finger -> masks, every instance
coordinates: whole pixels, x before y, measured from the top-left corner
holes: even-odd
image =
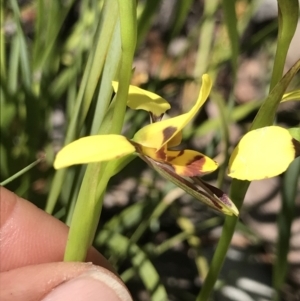
[[[130,301],[132,300],[125,286],[119,278],[111,272],[104,268],[95,266],[91,264],[87,263],[59,262],[61,263],[50,263],[28,266],[0,273],[0,283],[1,287],[0,294],[0,300],[5,301],[21,300],[24,301],[36,301],[40,300],[49,301],[64,300],[68,301],[91,300]]]
[[[68,227],[60,221],[36,207],[31,203],[19,197],[2,187],[0,187],[0,235],[1,239],[0,256],[1,260],[0,271],[4,271],[28,265],[50,262],[55,262],[62,261],[67,239],[68,231]],[[111,266],[103,256],[92,247],[87,256],[87,260],[104,267],[113,270]]]

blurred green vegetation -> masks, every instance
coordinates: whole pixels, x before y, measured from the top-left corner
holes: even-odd
[[[209,270],[211,254],[215,244],[212,231],[222,227],[225,218],[198,203],[175,186],[162,179],[142,162],[133,158],[124,162],[74,167],[55,172],[52,166],[55,154],[64,145],[80,137],[98,133],[122,133],[129,137],[149,121],[145,112],[125,110],[124,96],[112,100],[111,80],[117,79],[124,84],[124,92],[132,74],[131,83],[153,91],[170,101],[172,108],[168,114],[174,116],[189,109],[196,99],[202,73],[209,73],[214,81],[213,90],[209,101],[196,118],[184,131],[184,144],[217,159],[220,164],[218,171],[205,178],[233,195],[233,200],[241,206],[249,183],[234,180],[232,185],[226,174],[230,153],[240,137],[250,129],[252,121],[266,98],[267,108],[259,113],[253,128],[271,124],[275,118],[286,127],[298,127],[300,118],[299,104],[292,103],[287,110],[283,105],[277,113],[278,104],[288,85],[288,90],[299,89],[299,74],[290,76],[273,94],[268,94],[282,77],[285,64],[289,45],[299,17],[298,1],[279,1],[281,8],[280,19],[276,16],[261,24],[253,19],[259,3],[253,0],[151,1],[137,1],[137,23],[128,21],[117,7],[121,2],[111,0],[63,1],[1,1],[0,73],[1,79],[0,96],[1,106],[0,183],[38,159],[46,158],[5,186],[70,225],[78,196],[91,189],[99,200],[97,210],[87,207],[93,214],[86,243],[87,247],[94,238],[94,244],[113,264],[129,287],[135,300],[205,300],[213,287],[218,273],[210,274],[210,286],[205,283],[207,290],[198,295],[203,281]],[[284,176],[281,187],[286,206],[278,224],[279,239],[274,281],[274,287],[281,295],[286,280],[288,244],[296,197],[299,192],[299,159]],[[254,253],[265,245],[259,234],[241,221],[249,213],[247,206],[241,209],[241,220],[226,219],[222,245],[218,247],[220,257],[214,260],[217,269],[221,268],[234,228],[248,241],[247,247]],[[215,284],[216,300],[224,300],[216,294],[226,285],[226,275]],[[79,218],[91,218],[83,212],[88,201],[80,206]],[[283,277],[276,277],[278,270],[284,269]],[[132,5],[135,16],[135,1],[128,1]],[[130,58],[134,54],[132,71]],[[265,281],[270,284],[271,276]]]

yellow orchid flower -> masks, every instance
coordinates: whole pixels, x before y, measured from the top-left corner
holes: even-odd
[[[259,180],[276,176],[284,172],[293,160],[300,155],[300,142],[295,139],[288,130],[278,126],[268,126],[251,131],[244,136],[232,153],[229,163],[229,177],[250,181],[255,180]]]
[[[178,146],[181,142],[181,131],[196,114],[208,98],[212,84],[209,75],[203,75],[202,80],[202,86],[197,101],[190,111],[184,114],[166,120],[160,121],[163,114],[170,106],[164,99],[155,94],[133,86],[129,86],[129,93],[128,106],[134,109],[143,109],[149,111],[153,123],[149,124],[138,131],[131,140],[123,136],[119,135],[98,135],[86,137],[77,140],[64,147],[57,155],[53,166],[57,169],[63,168],[71,165],[112,160],[130,154],[135,153],[164,177],[168,179],[199,200],[213,208],[228,215],[238,215],[238,211],[233,202],[220,190],[204,182],[198,177],[211,172],[217,169],[218,165],[215,161],[204,155],[196,151],[187,149],[179,151],[170,149],[171,147]],[[112,82],[115,92],[118,88],[118,83]]]

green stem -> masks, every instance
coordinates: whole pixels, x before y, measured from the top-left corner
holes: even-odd
[[[281,79],[284,69],[286,58],[290,43],[294,35],[297,26],[299,15],[299,5],[298,0],[278,0],[278,36],[276,52],[275,56],[271,81],[270,88],[270,92]]]
[[[134,53],[135,51],[137,35],[136,14],[136,1],[134,0],[126,1],[122,0],[118,0],[120,21],[121,36],[122,50],[122,55],[120,68],[119,75],[119,86],[118,91],[116,96],[115,105],[116,105],[113,116],[112,123],[111,133],[119,134],[121,132],[125,115],[128,92],[131,76],[132,66]]]
[[[88,248],[91,246],[96,230],[102,208],[103,195],[107,186],[108,181],[113,174],[115,167],[115,161],[107,163],[103,163],[89,164],[86,171],[80,190],[72,219],[64,260],[67,261],[81,261],[85,260]],[[124,119],[129,85],[131,77],[131,71],[136,42],[136,8],[135,1],[125,1],[119,0],[119,13],[121,33],[122,55],[120,67],[119,79],[120,85],[116,96],[115,105],[112,115],[111,126],[107,128],[109,133],[120,133],[122,128]]]
[[[277,244],[277,256],[273,272],[273,286],[277,292],[277,300],[279,300],[280,292],[285,281],[287,271],[288,267],[288,258],[289,246],[291,234],[291,227],[294,217],[295,217],[296,203],[295,201],[297,193],[297,188],[300,170],[300,157],[292,163],[286,172],[283,178],[282,201],[282,207],[279,212],[278,219],[278,230],[279,236]]]
[[[86,257],[87,251],[91,244],[95,233],[95,229],[100,215],[102,204],[101,200],[97,199],[96,195],[98,183],[98,176],[100,172],[101,164],[97,163],[95,164],[89,164],[86,171],[80,190],[72,219],[66,248],[64,257],[64,261],[84,261]]]

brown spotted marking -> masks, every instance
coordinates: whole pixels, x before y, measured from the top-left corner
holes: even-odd
[[[173,134],[177,131],[177,127],[170,126],[170,127],[165,128],[163,131],[163,139],[162,144],[163,144],[172,137]]]
[[[162,148],[157,151],[156,150],[157,159],[159,159],[165,161],[166,159],[166,155],[164,147],[162,147]]]
[[[197,176],[205,173],[201,172],[202,168],[203,170],[203,166],[205,163],[205,159],[203,156],[199,155],[196,156],[188,162],[187,161],[186,167],[182,175],[185,176],[190,177]]]
[[[169,156],[168,155],[167,160],[170,162],[175,159],[183,155],[185,151],[186,150],[180,150],[178,154],[173,156]]]

